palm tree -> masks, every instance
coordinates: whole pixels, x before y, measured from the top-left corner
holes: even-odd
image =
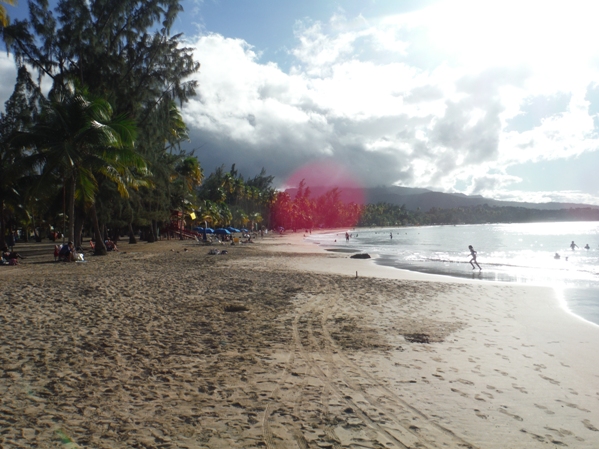
[[[261,223],[263,219],[260,213],[258,212],[254,212],[249,215],[250,220],[251,224],[251,231],[255,231],[254,226]]]
[[[204,178],[203,171],[197,159],[191,155],[182,160],[180,164],[175,168],[182,182],[183,188],[181,196],[181,209],[182,213],[181,220],[181,231],[183,228],[184,217],[186,212],[195,209],[195,207],[192,203],[191,199],[186,198],[191,195],[195,187],[201,184]],[[183,239],[183,234],[181,233],[181,239]]]
[[[112,109],[109,103],[102,99],[90,97],[85,90],[79,90],[68,85],[59,95],[54,94],[51,102],[42,112],[39,123],[34,126],[31,132],[23,135],[24,141],[34,146],[37,150],[31,157],[34,163],[41,168],[42,179],[58,173],[62,180],[64,190],[68,193],[69,239],[74,242],[75,204],[77,198],[90,208],[96,236],[96,254],[105,254],[105,249],[97,221],[95,206],[95,196],[98,190],[98,179],[107,179],[115,183],[121,196],[128,196],[127,187],[142,184],[136,176],[136,172],[143,174],[146,170],[145,161],[132,149],[136,131],[134,124],[123,116],[112,118]]]
[[[0,4],[0,24],[3,28],[4,27],[8,26],[9,22],[9,18],[6,10],[5,7]],[[12,6],[16,6],[16,1],[14,0],[0,0],[1,4],[2,3],[8,4]]]

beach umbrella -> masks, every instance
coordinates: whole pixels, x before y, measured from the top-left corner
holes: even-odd
[[[225,229],[232,233],[238,233],[242,232],[238,229],[232,227],[229,227],[225,228]]]
[[[221,228],[217,228],[219,229],[214,230],[214,234],[221,235],[227,235],[232,234],[227,229]]]
[[[248,229],[244,228],[243,228],[242,227],[241,232],[247,232],[245,233],[249,232]]]
[[[213,234],[214,232],[215,231],[211,228],[195,227],[194,230],[201,233]]]

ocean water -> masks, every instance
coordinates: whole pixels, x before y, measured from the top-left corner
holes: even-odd
[[[347,243],[345,233],[313,234],[306,238],[332,251],[365,252],[376,257],[375,263],[419,272],[492,281],[512,282],[553,287],[568,310],[586,320],[599,325],[599,222],[545,223],[465,225],[455,225],[370,229],[364,228],[348,231],[352,235]],[[477,259],[483,271],[471,268],[469,244],[477,251]],[[573,250],[570,246],[573,241],[578,247]],[[560,255],[559,259],[554,258],[556,253]]]

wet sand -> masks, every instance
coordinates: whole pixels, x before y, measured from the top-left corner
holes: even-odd
[[[120,245],[122,251],[103,257],[88,256],[85,263],[53,263],[51,253],[32,254],[18,267],[0,267],[0,447],[185,448],[536,448],[559,447],[592,448],[599,447],[599,328],[563,312],[550,289],[433,277],[377,266],[370,261],[350,259],[348,254],[327,253],[293,235],[284,237],[270,236],[252,245],[202,246],[185,240]],[[228,250],[227,255],[208,255],[212,248]]]

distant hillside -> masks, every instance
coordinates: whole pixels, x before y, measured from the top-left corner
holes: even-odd
[[[599,206],[593,205],[570,203],[559,203],[555,202],[543,203],[518,202],[510,201],[501,201],[485,198],[479,195],[450,194],[432,191],[427,189],[394,186],[390,187],[380,187],[364,189],[365,204],[373,204],[381,202],[398,205],[404,205],[409,210],[419,210],[426,212],[433,208],[446,209],[484,205],[499,207],[519,207],[543,210],[556,210],[574,208],[584,208],[599,209]],[[340,200],[347,202],[356,197],[357,189],[350,189],[340,188]],[[311,197],[318,197],[327,192],[331,188],[319,187],[311,187]],[[285,191],[290,194],[291,198],[295,197],[298,189],[289,189]]]

